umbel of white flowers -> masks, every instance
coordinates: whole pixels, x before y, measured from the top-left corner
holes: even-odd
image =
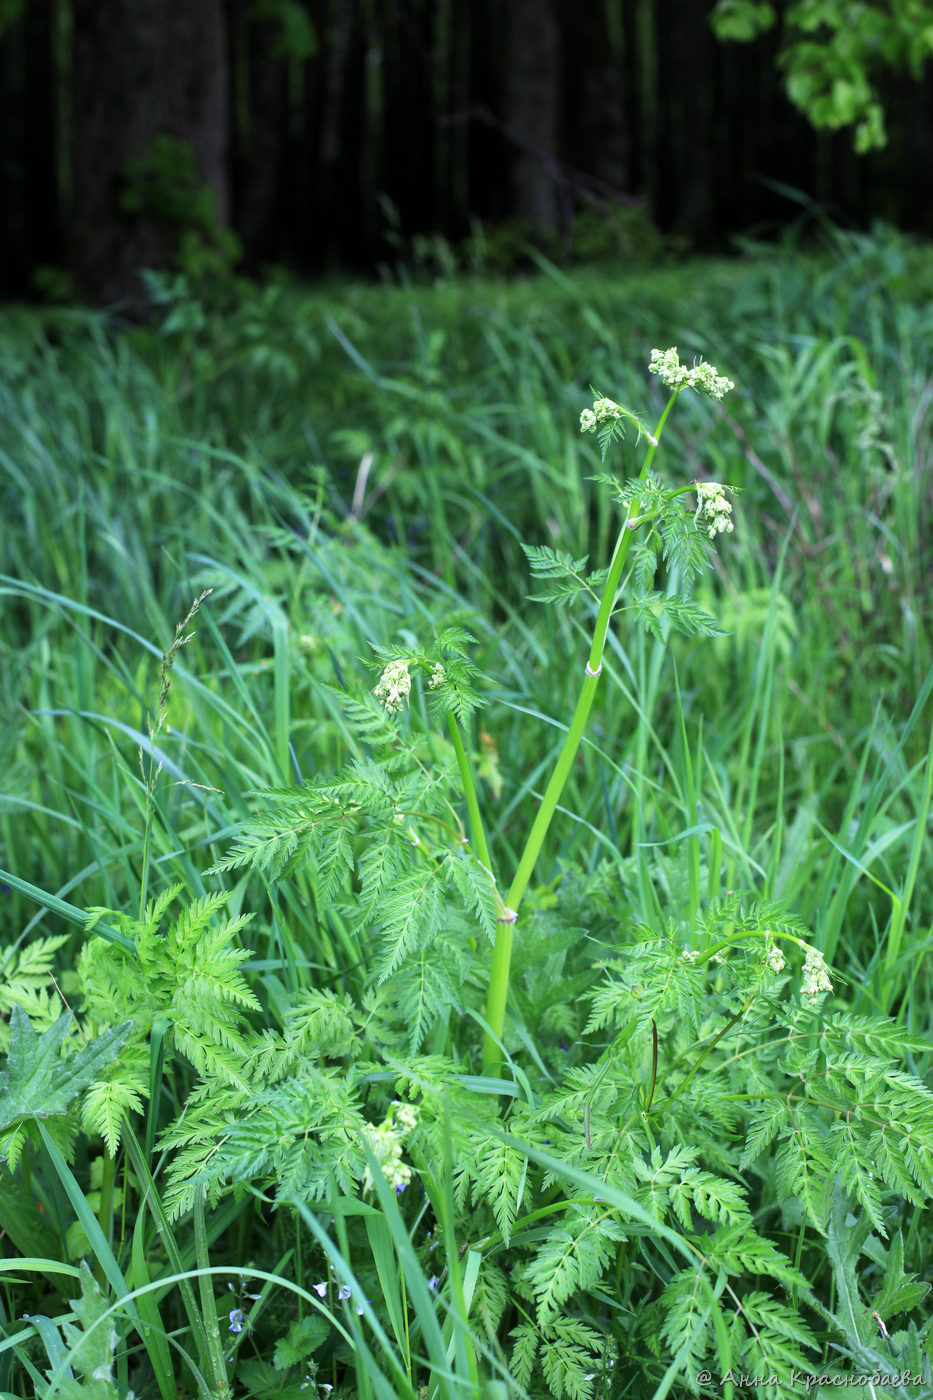
[[[409,663],[403,660],[397,660],[387,664],[373,692],[376,699],[380,701],[390,715],[401,711],[411,691],[411,679],[408,668]]]
[[[713,482],[695,482],[698,501],[696,520],[697,526],[704,525],[710,538],[722,533],[732,533],[734,527],[731,517],[733,508],[726,497],[724,486]]]
[[[379,1126],[368,1125],[365,1130],[367,1141],[383,1175],[390,1186],[400,1195],[408,1186],[412,1173],[411,1168],[402,1162],[402,1150],[405,1137],[417,1126],[418,1111],[415,1105],[396,1102],[392,1106],[384,1122]],[[363,1183],[364,1193],[372,1189],[375,1184],[370,1170],[367,1166]]]
[[[832,983],[829,977],[824,957],[821,951],[811,945],[806,945],[807,949],[801,986],[801,998],[804,1004],[811,1007],[816,1005],[823,993],[832,991]]]
[[[411,689],[411,679],[409,668],[416,661],[402,659],[389,662],[384,669],[380,678],[372,693],[390,715],[401,711],[408,699]],[[430,689],[435,689],[444,684],[447,678],[446,669],[442,663],[436,662],[431,667],[428,683]]]
[[[581,414],[581,431],[585,432],[594,431],[597,427],[625,416],[625,412],[619,404],[607,397],[600,397],[594,401],[592,410],[586,408]]]
[[[723,376],[710,364],[701,362],[691,369],[680,363],[677,347],[672,347],[664,351],[652,348],[649,369],[650,373],[657,374],[666,387],[677,390],[688,387],[705,394],[720,401],[727,392],[734,388],[734,382]]]

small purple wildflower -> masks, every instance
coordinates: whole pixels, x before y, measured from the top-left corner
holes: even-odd
[[[326,1282],[320,1282],[312,1285],[315,1292],[317,1292],[318,1296],[323,1299],[327,1292],[327,1288],[328,1286]]]
[[[229,1317],[230,1321],[229,1330],[237,1334],[243,1333],[245,1321],[244,1312],[238,1308],[230,1310]]]
[[[351,1290],[349,1286],[343,1284],[338,1291],[338,1301],[344,1301],[350,1298]]]

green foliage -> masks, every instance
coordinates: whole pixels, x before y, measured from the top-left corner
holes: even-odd
[[[92,1355],[110,1393],[283,1395],[608,1397],[695,1393],[698,1376],[913,1372],[929,1392],[930,1003],[923,931],[929,922],[929,754],[922,415],[927,324],[923,259],[892,238],[847,243],[845,266],[814,267],[792,250],[639,287],[505,288],[501,305],[371,288],[326,307],[353,368],[340,369],[321,304],[282,287],[263,288],[227,317],[115,338],[91,319],[0,336],[0,490],[6,490],[1,835],[7,863],[47,885],[40,929],[20,876],[7,892],[0,1028],[38,1060],[63,1038],[30,1098],[37,1113],[0,1185],[0,1223],[9,1260],[5,1329],[0,1391],[32,1394],[69,1353],[74,1386],[96,1384],[49,1319],[71,1312],[69,1261],[85,1253],[143,1339]],[[579,366],[636,399],[659,386],[627,375],[634,325],[663,345],[690,324],[741,384],[724,406],[683,395],[644,476],[645,438],[621,442],[618,478],[600,473],[598,440],[575,437],[583,384],[567,386]],[[598,693],[513,925],[503,902],[583,683]],[[500,1074],[480,1072],[491,941],[515,930]],[[745,488],[718,563],[693,505],[707,474]],[[582,660],[617,535],[631,512],[597,689]],[[171,698],[155,706],[175,617],[209,584],[196,638],[177,655]],[[117,1054],[69,1085],[70,1066],[131,1020]],[[111,1327],[100,1298],[81,1325],[92,1350]],[[528,609],[521,598],[529,565],[539,592],[571,607]],[[391,714],[376,693],[389,666],[401,704]],[[144,848],[156,898],[138,910]],[[832,964],[832,992],[817,987],[816,947]],[[125,471],[133,470],[136,515],[125,512]]]
[[[582,591],[590,591],[591,597],[595,595],[583,572],[588,555],[574,561],[566,552],[555,550],[547,546],[523,546],[533,578],[548,580],[544,592],[528,595],[531,601],[565,603]]]
[[[878,86],[879,72],[886,68],[907,71],[916,81],[933,50],[933,7],[928,0],[908,0],[889,5],[843,0],[797,0],[783,12],[783,44],[779,62],[785,73],[788,97],[816,127],[835,129],[853,126],[855,151],[863,153],[885,146],[887,139],[882,101]],[[773,5],[752,0],[718,0],[710,20],[719,39],[747,42],[773,27],[777,19]]]
[[[168,1022],[175,1045],[199,1073],[215,1075],[223,1082],[245,1085],[244,1068],[249,1052],[245,1034],[246,1012],[260,1006],[239,968],[248,956],[235,940],[253,915],[216,919],[229,896],[222,891],[191,903],[163,929],[162,922],[182,888],[176,884],[148,903],[143,920],[135,920],[117,911],[96,907],[88,912],[88,932],[105,917],[134,941],[135,957],[112,944],[89,939],[80,958],[79,971],[88,1015],[100,1025],[116,1013],[131,1017],[135,1036],[144,1037],[161,1018]],[[100,1132],[111,1109],[102,1101]],[[124,1097],[137,1086],[131,1084],[116,1092]]]
[[[64,935],[36,938],[18,947],[0,948],[0,966],[4,980],[0,987],[0,1011],[9,1017],[17,1004],[36,1023],[47,1029],[57,1020],[61,1012],[61,999],[51,988],[54,955],[67,941]],[[10,1023],[0,1021],[0,1046],[8,1049],[10,1038]]]
[[[104,1032],[89,1044],[67,1056],[63,1054],[65,1040],[73,1019],[71,1013],[62,1014],[41,1036],[36,1032],[22,1008],[14,1005],[10,1019],[10,1042],[6,1070],[0,1072],[0,1145],[7,1164],[14,1167],[22,1148],[25,1135],[33,1120],[64,1116],[78,1094],[96,1081],[102,1070],[117,1057],[130,1032],[131,1023],[125,1022]]]
[[[1,0],[0,5],[0,39],[6,30],[16,24],[21,18],[25,8],[26,0]]]
[[[240,254],[239,242],[235,234],[221,225],[217,216],[213,191],[200,178],[191,144],[166,135],[158,135],[144,154],[128,161],[123,173],[124,182],[120,200],[121,210],[128,215],[144,213],[171,226],[178,234],[177,264],[180,272],[197,283],[207,283],[211,278],[227,278]]]
[[[108,1303],[85,1262],[81,1264],[81,1297],[71,1300],[76,1322],[61,1322],[62,1336],[68,1348],[68,1367],[79,1373],[80,1379],[70,1373],[58,1381],[55,1393],[67,1400],[134,1400],[133,1392],[118,1387],[113,1372],[116,1350],[120,1341]]]
[[[304,61],[317,53],[318,45],[315,30],[306,10],[295,0],[253,0],[248,12],[250,20],[272,21],[279,26],[279,32],[272,50],[273,54]]]

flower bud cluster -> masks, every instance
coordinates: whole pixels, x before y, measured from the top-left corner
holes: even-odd
[[[672,347],[664,351],[652,348],[649,372],[658,375],[665,386],[675,391],[689,387],[720,401],[728,391],[734,388],[734,382],[719,374],[713,365],[703,362],[691,369],[680,363],[677,348]]]
[[[379,681],[373,691],[374,696],[384,707],[389,714],[398,713],[404,706],[411,691],[411,679],[408,669],[408,662],[400,659],[387,664]]]
[[[786,965],[786,961],[783,954],[778,946],[771,941],[770,930],[766,930],[767,938],[767,947],[766,960],[771,971],[775,974],[781,973]]]
[[[732,520],[732,507],[726,496],[722,485],[712,482],[696,482],[696,491],[698,502],[696,521],[698,526],[702,524],[706,527],[710,539],[721,533],[731,533],[734,528]]]
[[[377,1126],[368,1126],[365,1131],[367,1142],[388,1184],[400,1195],[410,1183],[412,1172],[411,1168],[402,1162],[402,1149],[404,1137],[416,1127],[418,1118],[418,1109],[412,1104],[395,1103],[392,1107],[385,1121]],[[362,1183],[364,1192],[371,1190],[374,1182],[368,1166]]]
[[[432,668],[429,680],[429,689],[435,689],[444,684],[446,677],[446,671],[444,666],[440,663],[436,663]]]
[[[596,431],[597,427],[609,422],[615,421],[625,416],[625,412],[622,407],[609,398],[602,397],[594,401],[592,410],[584,409],[581,414],[580,425],[582,432]]]
[[[833,990],[823,955],[819,950],[808,944],[801,987],[801,995],[804,1005],[812,1007],[816,1005],[822,994]]]

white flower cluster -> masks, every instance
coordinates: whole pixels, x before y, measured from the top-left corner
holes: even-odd
[[[366,1127],[367,1142],[388,1184],[400,1195],[411,1181],[412,1169],[402,1162],[402,1148],[404,1137],[416,1127],[419,1113],[416,1106],[396,1102],[382,1125]],[[362,1183],[364,1193],[372,1189],[375,1184],[368,1166]]]
[[[444,684],[446,677],[446,672],[444,666],[440,663],[436,663],[432,669],[429,680],[429,689],[435,689]]]
[[[832,983],[828,974],[825,961],[821,952],[811,945],[807,945],[801,990],[802,1001],[807,1006],[811,1007],[816,1005],[822,994],[833,990]]]
[[[665,386],[673,390],[689,387],[720,401],[728,391],[734,388],[734,382],[720,375],[712,365],[702,362],[691,369],[680,363],[677,348],[672,347],[664,351],[652,348],[649,372],[658,375]]]
[[[695,964],[699,957],[699,951],[687,949],[681,952],[681,960],[690,964]]]
[[[770,930],[766,930],[767,940],[767,951],[766,958],[769,968],[774,974],[778,974],[783,970],[786,965],[786,961],[779,947],[771,941]]]
[[[732,507],[726,496],[723,486],[714,482],[697,482],[695,487],[699,505],[695,516],[698,527],[701,523],[706,526],[709,537],[714,538],[717,534],[733,532]]]
[[[592,410],[584,409],[581,414],[580,425],[582,432],[595,431],[597,427],[607,422],[615,421],[624,416],[624,410],[616,403],[610,399],[603,397],[594,401]]]
[[[404,706],[411,691],[411,679],[406,660],[397,660],[387,664],[378,683],[372,692],[377,700],[381,702],[389,714],[398,713]]]

